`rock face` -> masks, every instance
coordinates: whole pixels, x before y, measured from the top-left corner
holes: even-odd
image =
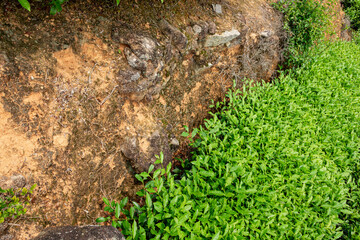
[[[156,130],[149,136],[142,137],[138,135],[139,136],[132,136],[125,138],[125,142],[122,146],[121,150],[124,155],[130,162],[132,167],[136,173],[140,173],[148,170],[150,165],[156,160],[155,155],[157,155],[162,151],[164,155],[164,164],[165,166],[170,162],[171,158],[170,146],[167,135],[165,134],[163,129],[159,129],[161,130]],[[145,144],[149,147],[145,151],[141,148],[141,144]]]
[[[123,94],[127,94],[131,100],[140,101],[145,98],[150,100],[153,95],[158,94],[160,90],[158,86],[161,80],[161,71],[163,67],[163,62],[161,61],[162,53],[157,42],[149,36],[145,35],[142,33],[127,32],[123,33],[120,28],[114,27],[112,31],[112,39],[117,42],[126,46],[124,52],[128,65],[124,68],[119,70],[116,78],[119,85],[118,91]]]
[[[111,226],[83,226],[79,227],[73,226],[66,226],[62,227],[56,227],[47,229],[32,240],[125,240],[124,236],[116,229]]]
[[[176,47],[181,50],[181,49],[185,49],[185,48],[187,45],[187,39],[186,37],[180,30],[173,26],[164,19],[162,19],[159,24],[161,30],[171,38],[174,45]]]
[[[342,20],[341,34],[341,38],[347,41],[351,41],[352,37],[351,23],[348,17],[346,16],[344,16]]]
[[[14,175],[10,177],[11,178],[4,176],[0,176],[0,188],[4,189],[8,189],[11,188],[16,189],[23,188],[26,184],[26,180],[24,176],[20,175]]]

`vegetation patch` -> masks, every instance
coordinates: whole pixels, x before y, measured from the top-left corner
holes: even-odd
[[[351,26],[354,30],[358,31],[360,28],[360,0],[343,0],[342,3],[344,10],[345,11],[347,16],[350,18]]]
[[[185,171],[177,174],[171,173],[170,166],[156,170],[152,165],[148,171],[136,176],[144,185],[144,190],[137,193],[145,199],[144,207],[134,202],[130,209],[125,209],[127,198],[118,203],[104,200],[110,216],[99,218],[98,222],[109,221],[130,239],[340,239],[352,239],[360,234],[359,210],[360,124],[360,47],[353,43],[340,42],[331,44],[324,49],[316,50],[315,58],[305,66],[294,71],[271,84],[253,84],[250,80],[242,90],[230,91],[227,95],[227,101],[215,105],[219,111],[201,127],[191,132],[192,146],[196,148],[191,162],[184,162]],[[158,163],[162,163],[162,155],[159,156]],[[185,137],[191,133],[184,133]]]
[[[324,1],[304,0],[283,0],[272,4],[278,10],[283,13],[284,19],[284,28],[288,35],[288,37],[285,49],[285,56],[289,67],[299,67],[307,58],[307,54],[309,53],[309,49],[316,43],[320,42],[324,39],[325,33],[330,23],[330,19],[331,13],[328,12],[334,1],[330,0],[325,3]]]
[[[26,205],[28,205],[31,199],[30,197],[33,192],[34,188],[35,190],[36,185],[33,185],[29,190],[25,188],[19,189],[14,189],[12,188],[8,189],[4,189],[0,188],[0,224],[6,221],[11,221],[26,213],[27,209],[26,210]]]

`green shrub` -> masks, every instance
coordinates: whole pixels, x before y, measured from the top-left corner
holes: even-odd
[[[28,190],[25,188],[13,190],[12,188],[8,189],[4,189],[0,188],[0,224],[5,221],[10,221],[26,213],[27,209],[25,207],[29,204],[30,198],[31,193],[32,195],[34,188],[35,190],[36,185],[34,185]]]
[[[351,23],[351,27],[355,30],[357,31],[360,30],[360,0],[343,0],[342,2],[343,8],[347,16],[349,16]]]
[[[308,50],[317,42],[319,42],[323,39],[330,20],[329,7],[333,1],[331,0],[326,5],[323,1],[309,0],[280,0],[273,4],[275,8],[283,13],[284,17],[284,28],[288,35],[288,38],[285,55],[287,59],[287,64],[291,67],[295,67],[300,66],[307,57]]]
[[[189,168],[177,176],[170,172],[170,167],[154,171],[154,166],[150,167],[149,172],[135,176],[144,184],[144,190],[137,193],[145,199],[145,206],[139,206],[135,201],[130,209],[125,209],[127,198],[118,203],[104,199],[106,204],[105,211],[110,212],[110,216],[98,219],[99,222],[109,221],[130,239],[340,239],[356,239],[360,233],[359,213],[360,187],[360,57],[360,46],[353,43],[333,43],[324,50],[317,50],[314,59],[305,66],[271,84],[266,83],[256,84],[250,82],[244,85],[243,91],[230,91],[227,95],[227,101],[215,104],[218,112],[201,127],[192,132],[190,138],[198,137],[191,145],[196,148]],[[163,159],[161,155],[157,163]]]

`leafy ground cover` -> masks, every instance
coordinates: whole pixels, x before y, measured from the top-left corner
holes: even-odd
[[[26,207],[30,202],[31,198],[31,195],[36,186],[36,184],[29,189],[29,190],[25,188],[19,189],[15,189],[11,188],[7,189],[2,189],[0,186],[0,224],[4,222],[5,221],[11,221],[17,218],[26,213],[27,210]]]
[[[344,10],[349,18],[350,18],[352,28],[357,31],[360,30],[360,0],[343,0],[342,3]]]
[[[318,46],[311,61],[302,67],[272,83],[253,84],[249,81],[242,90],[229,91],[226,101],[216,104],[217,111],[212,118],[206,121],[205,126],[194,130],[189,137],[194,140],[192,144],[196,149],[192,161],[184,163],[185,171],[178,174],[171,173],[170,168],[156,170],[151,166],[148,173],[137,175],[138,179],[144,183],[144,189],[138,194],[144,197],[146,204],[142,207],[135,203],[129,208],[125,209],[127,198],[118,203],[105,200],[110,216],[98,219],[98,222],[110,221],[130,239],[310,239],[356,239],[360,233],[359,210],[360,186],[360,58],[360,47],[354,43],[337,42],[323,47]],[[157,163],[161,163],[161,155]]]
[[[286,64],[288,68],[300,67],[308,57],[309,49],[316,43],[323,41],[326,33],[331,34],[331,15],[334,14],[331,7],[334,3],[334,0],[323,1],[305,0],[283,0],[274,2],[272,5],[283,14],[284,29],[287,34],[287,40],[285,43],[285,50],[284,54],[286,58]]]

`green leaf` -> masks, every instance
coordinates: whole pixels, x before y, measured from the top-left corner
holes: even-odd
[[[115,209],[115,217],[118,218],[119,218],[121,212],[121,208],[119,203],[117,203]]]
[[[122,222],[123,231],[125,231],[124,236],[125,234],[128,235],[129,235],[131,230],[131,226],[129,222],[127,220]],[[127,234],[126,233],[127,231]]]
[[[134,205],[135,209],[139,209],[137,210],[141,209],[140,205],[136,202],[132,201],[133,205]]]
[[[130,209],[130,217],[133,218],[134,218],[135,210],[134,206],[133,208],[132,206]]]
[[[147,191],[146,194],[146,201],[145,199],[147,207],[150,208],[152,207],[152,200],[150,195]]]
[[[29,11],[31,10],[30,7],[30,3],[26,0],[18,0],[22,7]]]
[[[225,194],[226,193],[216,190],[211,190],[210,192],[209,190],[209,195],[220,196],[224,196]]]
[[[118,6],[120,2],[120,0],[116,0],[116,5]]]
[[[180,135],[183,137],[188,137],[189,135],[189,133],[188,132],[184,132]]]
[[[107,221],[106,218],[102,217],[98,218],[96,220],[97,223],[101,223]]]
[[[156,193],[155,189],[151,187],[150,187],[146,189],[149,193]]]
[[[149,174],[153,171],[154,167],[154,166],[155,165],[151,164],[148,171]]]
[[[220,237],[220,232],[218,232],[213,236],[212,240],[218,240]]]
[[[154,163],[155,164],[161,164],[161,160],[158,156],[156,160]]]
[[[103,200],[106,205],[110,206],[110,203],[108,199],[104,197],[103,196]]]
[[[112,224],[111,225],[115,228],[117,228],[117,221],[116,220],[112,220]]]
[[[32,194],[34,190],[37,186],[37,184],[33,184],[35,185],[32,185],[29,191],[31,194]]]
[[[163,211],[163,207],[161,202],[154,202],[154,204],[153,204],[156,211],[158,212],[162,212]]]
[[[150,176],[147,172],[143,172],[139,175],[141,176],[145,179],[144,180],[146,180],[146,178]],[[150,167],[151,167],[151,166],[150,165]]]
[[[153,177],[153,178],[157,178],[160,174],[161,173],[161,169],[158,169],[154,172]]]
[[[342,213],[349,215],[353,214],[353,212],[349,210],[345,209],[341,210]]]
[[[194,138],[198,132],[198,130],[196,127],[192,132],[192,133],[191,137]]]
[[[104,209],[104,211],[111,212],[115,211],[109,206],[105,206]]]
[[[132,237],[135,239],[137,232],[137,224],[135,220],[134,221],[132,227]]]
[[[215,173],[214,172],[202,170],[203,171],[199,171],[199,174],[206,177],[215,177]]]
[[[136,193],[138,196],[143,197],[145,194],[143,189],[137,192]]]
[[[166,168],[166,173],[168,176],[170,172],[172,167],[172,163],[170,161]]]
[[[160,158],[161,164],[162,164],[164,160],[164,156],[163,152],[160,152]]]
[[[121,208],[124,208],[126,205],[128,201],[128,197],[125,197],[125,198],[121,200],[120,205]]]
[[[246,192],[252,194],[257,192],[257,189],[247,189]]]
[[[143,179],[141,175],[137,174],[136,173],[135,178],[141,182],[143,182]]]

